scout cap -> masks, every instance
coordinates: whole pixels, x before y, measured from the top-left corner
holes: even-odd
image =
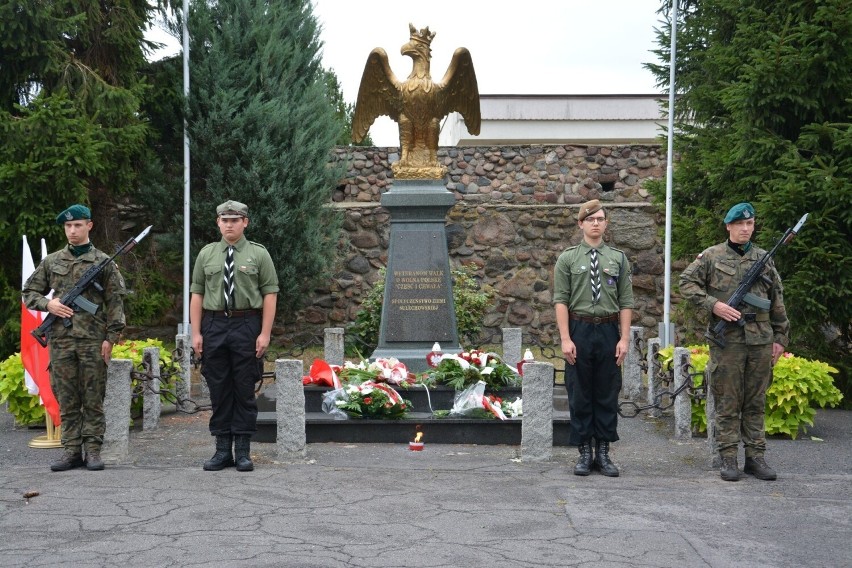
[[[248,208],[245,204],[232,200],[228,200],[217,207],[216,211],[219,218],[237,218],[248,217]]]
[[[581,205],[578,215],[578,220],[582,222],[586,217],[597,212],[602,209],[601,204],[599,200],[595,199],[596,200],[591,200]]]
[[[76,220],[91,220],[91,212],[89,208],[80,204],[75,204],[62,211],[56,218],[56,223],[62,225],[66,222]]]
[[[748,219],[755,217],[755,211],[753,207],[750,203],[744,202],[735,205],[729,209],[724,219],[724,223],[728,224],[739,220]]]

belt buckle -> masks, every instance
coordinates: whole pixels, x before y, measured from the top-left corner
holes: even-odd
[[[597,325],[601,324],[603,318],[599,316],[594,316],[592,319],[594,324]]]

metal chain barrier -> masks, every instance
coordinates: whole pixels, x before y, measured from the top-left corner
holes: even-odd
[[[662,387],[655,389],[656,394],[652,403],[642,405],[630,400],[620,401],[618,409],[618,415],[624,418],[633,418],[646,411],[654,409],[663,410],[669,409],[674,405],[675,397],[682,394],[698,399],[706,399],[706,385],[695,386],[695,377],[703,376],[703,372],[695,372],[691,364],[684,368],[682,376],[685,380],[679,388],[673,388],[675,381],[673,364],[667,372],[660,364],[657,373],[653,377],[649,375],[649,380],[653,380],[655,386]],[[554,366],[554,385],[565,384],[566,376],[567,361],[559,350],[558,354],[555,346],[542,344],[536,339],[532,340],[533,345],[539,348],[544,359],[562,361],[562,369]],[[647,346],[645,340],[637,335],[634,339],[634,346],[641,356],[639,365],[642,372],[648,375]],[[558,377],[561,373],[563,383],[558,383]]]
[[[655,395],[653,403],[641,405],[629,400],[623,401],[619,403],[618,413],[620,417],[629,418],[636,417],[639,413],[653,409],[664,410],[671,408],[675,402],[675,397],[683,393],[697,399],[706,399],[706,385],[695,386],[695,377],[703,376],[703,372],[696,372],[690,363],[684,368],[681,376],[684,380],[680,387],[670,390],[675,383],[673,366],[667,371],[661,367],[656,376],[648,380],[659,381],[655,383],[669,388],[661,390]]]
[[[188,414],[193,414],[198,412],[212,409],[211,404],[203,405],[189,398],[182,398],[177,395],[176,390],[172,390],[179,380],[182,380],[180,367],[175,362],[183,357],[182,349],[177,348],[171,352],[171,363],[167,365],[162,356],[159,360],[160,375],[154,378],[152,370],[153,364],[148,358],[144,357],[138,368],[131,371],[131,380],[137,381],[131,395],[134,400],[148,393],[160,396],[165,401],[174,405],[176,411]],[[156,389],[152,386],[155,378],[159,380],[160,388]]]
[[[175,386],[182,377],[180,366],[175,362],[183,359],[183,350],[179,347],[171,351],[171,362],[167,363],[161,356],[159,360],[160,374],[155,377],[152,370],[153,365],[151,361],[144,357],[138,368],[131,370],[131,379],[136,381],[131,396],[135,400],[146,394],[161,396],[162,400],[174,406],[177,412],[192,414],[213,409],[211,404],[202,404],[188,397],[181,397],[177,394]],[[276,351],[267,351],[263,357],[264,365],[283,358],[298,359],[312,346],[323,346],[322,339],[312,336],[307,336],[302,343],[293,342]],[[259,394],[265,384],[269,381],[275,381],[275,370],[264,370],[255,388],[255,393]],[[197,356],[194,350],[190,347],[190,366],[194,369],[200,368],[202,358]],[[159,390],[153,387],[154,379],[158,379],[160,384]]]

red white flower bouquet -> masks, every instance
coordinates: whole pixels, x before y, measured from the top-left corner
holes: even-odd
[[[399,419],[403,418],[412,404],[403,398],[392,388],[386,384],[369,380],[359,384],[349,384],[326,394],[323,403],[323,411],[341,418],[345,417],[387,419]],[[343,412],[345,416],[338,415]]]
[[[379,383],[387,383],[406,387],[415,381],[415,376],[409,372],[406,366],[395,357],[389,358],[378,358],[374,361],[363,360],[357,363],[347,361],[339,373],[341,379],[346,383],[362,383],[366,381],[373,381]]]
[[[459,391],[474,385],[480,381],[484,382],[488,391],[497,391],[502,387],[520,386],[521,378],[516,370],[506,365],[498,355],[474,349],[455,355],[444,354],[435,369],[425,374],[423,382],[430,384],[441,384],[453,387]]]

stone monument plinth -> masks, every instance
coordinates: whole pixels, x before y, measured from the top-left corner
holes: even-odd
[[[446,236],[445,223],[446,214],[455,204],[455,195],[445,188],[442,180],[397,180],[390,191],[382,195],[381,205],[390,211],[390,240],[378,346],[370,358],[395,357],[404,363],[411,372],[421,372],[427,369],[426,357],[435,342],[439,342],[444,353],[453,353],[460,350],[452,289],[452,282]]]

